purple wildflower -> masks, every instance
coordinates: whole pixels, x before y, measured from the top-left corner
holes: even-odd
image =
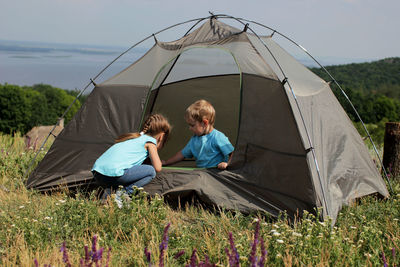
[[[261,257],[258,263],[258,265],[259,267],[263,267],[265,266],[267,251],[265,247],[264,241],[262,237],[260,238],[261,250]]]
[[[102,259],[102,255],[104,248],[100,248],[100,249],[94,252],[92,256],[92,261],[97,264],[95,265],[98,266],[98,262]]]
[[[87,266],[90,260],[90,255],[89,250],[87,245],[84,246],[85,254],[85,265],[83,266]]]
[[[183,250],[179,251],[179,252],[175,254],[174,259],[177,259],[181,257],[185,252],[186,251]]]
[[[197,258],[196,254],[197,250],[195,249],[193,249],[193,250],[190,261],[189,267],[196,267],[197,265]]]
[[[164,258],[165,250],[166,250],[168,246],[168,242],[169,238],[168,236],[168,232],[170,225],[170,223],[168,223],[164,229],[163,235],[163,239],[161,243],[159,248],[160,248],[159,266],[162,267],[164,266]]]
[[[257,249],[257,247],[259,240],[258,241],[259,236],[259,232],[260,224],[258,219],[256,225],[255,229],[254,240],[253,242],[251,251],[249,259],[250,265],[252,267],[256,267],[257,261],[256,253]]]
[[[388,266],[384,252],[382,252],[382,257],[384,265],[384,267],[388,267]]]
[[[60,249],[60,250],[63,254],[63,261],[66,265],[67,267],[71,267],[71,265],[69,261],[68,255],[66,247],[66,242],[64,241],[61,248]]]
[[[36,258],[34,260],[35,267],[39,267],[39,264]]]
[[[97,241],[97,237],[95,234],[92,239],[92,249],[93,255],[96,251]]]
[[[230,246],[232,252],[230,254],[229,249],[226,248],[225,251],[228,256],[229,260],[229,263],[231,267],[236,267],[240,266],[239,259],[239,255],[235,246],[232,234],[232,232],[229,232],[229,236]]]
[[[145,247],[144,251],[146,258],[146,259],[150,266],[151,258],[151,252],[146,248],[148,247]]]
[[[201,261],[198,266],[199,267],[216,267],[216,265],[211,263],[210,264],[209,258],[206,254],[205,256],[205,261],[203,262]]]

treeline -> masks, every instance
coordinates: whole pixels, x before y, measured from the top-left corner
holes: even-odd
[[[33,87],[27,86],[19,87],[21,86],[6,84],[0,84],[0,132],[11,134],[18,132],[25,133],[35,126],[42,125],[54,125],[78,95],[78,91],[69,91],[43,84],[34,85]],[[66,123],[71,120],[73,116],[80,107],[83,100],[85,100],[85,96],[81,96],[73,105],[64,118]]]
[[[370,124],[377,124],[383,121],[400,121],[400,58],[388,58],[374,62],[331,66],[325,67],[341,86],[353,104],[364,122]],[[355,122],[359,120],[349,102],[339,88],[332,81],[331,86],[333,91],[351,119]],[[321,68],[314,68],[311,70],[326,81],[332,80],[328,74]]]

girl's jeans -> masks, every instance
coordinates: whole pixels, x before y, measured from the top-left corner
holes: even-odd
[[[137,165],[125,170],[124,175],[117,177],[112,177],[101,174],[95,171],[93,171],[95,181],[101,186],[117,188],[121,185],[125,188],[127,194],[133,194],[133,186],[141,187],[149,183],[156,175],[154,167],[150,165]]]

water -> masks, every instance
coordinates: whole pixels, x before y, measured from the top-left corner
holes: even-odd
[[[93,46],[83,45],[51,44],[22,41],[8,41],[0,40],[0,84],[8,83],[23,86],[25,85],[30,86],[41,83],[48,84],[55,87],[71,90],[81,90],[90,82],[90,78],[95,78],[99,72],[123,52],[128,48],[120,47]],[[118,73],[141,57],[147,50],[147,48],[136,48],[136,47],[112,64],[104,73],[95,80],[96,83],[100,83]],[[330,58],[326,60],[322,60],[322,65],[326,65],[350,63],[348,59]],[[305,65],[311,67],[318,66],[307,58],[297,58]],[[89,93],[92,89],[91,85],[84,93]],[[192,63],[194,70],[196,66]]]
[[[81,90],[90,82],[90,78],[94,78],[99,72],[123,52],[127,48],[109,47],[96,47],[72,45],[34,43],[28,42],[20,42],[0,41],[0,84],[8,83],[23,86],[25,85],[30,86],[41,83],[48,84],[55,87],[71,90]],[[114,63],[100,76],[96,80],[97,84],[111,77],[128,66],[144,54],[145,49],[141,48],[135,48]]]

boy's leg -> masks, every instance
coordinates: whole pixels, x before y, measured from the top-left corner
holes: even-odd
[[[125,170],[125,171],[124,175],[116,179],[120,184],[124,185],[125,189],[128,194],[132,194],[133,192],[132,186],[135,186],[140,187],[145,185],[148,183],[155,177],[156,173],[154,167],[150,165],[136,165],[138,166],[134,166],[129,169]]]

